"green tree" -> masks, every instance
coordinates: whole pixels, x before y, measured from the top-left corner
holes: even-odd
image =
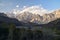
[[[4,22],[3,22],[0,24],[1,28],[8,28],[8,24]]]
[[[13,36],[14,38],[13,34],[15,30],[15,28],[16,28],[14,24],[10,23],[12,24],[9,24],[9,31],[8,40],[13,40]]]

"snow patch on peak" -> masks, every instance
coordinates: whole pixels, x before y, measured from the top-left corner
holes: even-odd
[[[19,12],[21,13],[25,12],[29,12],[35,14],[43,15],[44,13],[48,13],[48,11],[42,7],[40,6],[30,6],[32,7],[28,7],[24,9],[21,11]]]
[[[21,9],[23,10],[18,10],[14,9],[13,12],[16,16],[17,15],[21,13],[28,12],[32,13],[33,14],[37,14],[42,15],[49,12],[49,11],[45,9],[41,6],[31,6],[29,7],[25,6]]]
[[[16,16],[16,14],[20,13],[20,10],[13,9],[13,12]]]

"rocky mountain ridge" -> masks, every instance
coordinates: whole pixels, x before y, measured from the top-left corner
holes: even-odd
[[[58,10],[54,11],[54,12],[42,15],[42,16],[38,14],[33,14],[29,12],[24,12],[16,16],[16,18],[20,21],[28,22],[28,21],[33,23],[44,24],[49,22],[52,21],[57,20],[55,19],[60,18],[60,11]]]

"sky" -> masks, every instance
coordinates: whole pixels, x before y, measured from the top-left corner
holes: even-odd
[[[0,12],[6,12],[10,11],[14,9],[22,9],[23,7],[32,6],[37,5],[35,6],[39,5],[48,10],[52,10],[59,9],[60,7],[60,0],[0,0]]]

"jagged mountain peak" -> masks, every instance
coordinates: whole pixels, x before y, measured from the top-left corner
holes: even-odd
[[[60,18],[60,9],[58,9],[52,12],[54,14],[56,18]]]
[[[22,7],[22,10],[20,10],[14,9],[12,13],[16,14],[15,15],[26,12],[29,12],[33,14],[37,14],[42,15],[49,12],[47,11],[49,10],[47,10],[40,6],[29,6],[31,7],[27,7],[23,9]]]
[[[21,13],[25,12],[29,12],[34,14],[38,14],[41,15],[48,12],[47,10],[42,7],[38,6],[30,6],[32,7],[28,7],[24,9],[21,11],[19,12]]]

